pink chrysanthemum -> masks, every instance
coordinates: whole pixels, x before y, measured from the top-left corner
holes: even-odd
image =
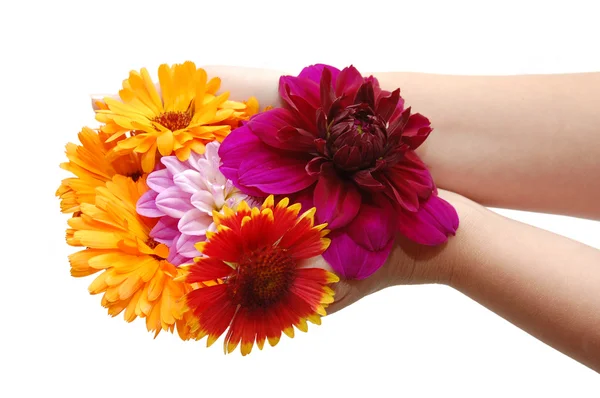
[[[175,156],[167,156],[160,159],[165,168],[154,171],[148,176],[147,183],[150,189],[140,199],[137,204],[137,212],[145,217],[160,218],[149,235],[155,240],[166,245],[170,248],[168,260],[175,266],[190,262],[200,254],[194,246],[197,243],[205,240],[207,231],[216,231],[212,214],[214,210],[219,211],[225,206],[234,207],[243,200],[253,200],[238,190],[219,170],[220,160],[218,153],[219,142],[207,143],[204,155],[192,153],[187,161],[182,162]]]

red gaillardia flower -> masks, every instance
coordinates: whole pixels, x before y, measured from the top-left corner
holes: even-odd
[[[245,201],[241,202],[235,211],[227,207],[223,207],[223,214],[214,211],[214,221],[217,225],[217,233],[207,232],[207,241],[195,244],[197,248],[204,256],[195,259],[186,278],[187,283],[198,283],[201,287],[187,294],[187,304],[197,319],[191,327],[201,335],[208,335],[207,346],[212,345],[229,327],[224,346],[226,352],[230,353],[241,343],[241,355],[249,354],[255,341],[261,350],[267,339],[272,347],[278,343],[282,331],[290,337],[294,337],[294,326],[302,331],[307,331],[307,321],[320,325],[320,317],[326,315],[325,309],[333,300],[334,292],[328,285],[339,280],[337,276],[321,268],[306,268],[305,260],[320,255],[330,244],[324,224],[314,225],[315,208],[311,209],[298,216],[301,204],[290,205],[287,197],[275,204],[272,194],[266,199],[261,207],[250,208]]]
[[[235,130],[223,141],[219,153],[222,161],[221,172],[243,192],[251,196],[284,195],[309,207],[315,206],[317,223],[328,223],[332,244],[323,255],[337,273],[348,279],[365,279],[384,264],[392,248],[395,236],[399,233],[420,244],[439,245],[458,229],[458,216],[453,207],[439,197],[433,180],[427,168],[415,152],[432,131],[429,120],[420,114],[412,114],[410,108],[405,109],[399,88],[392,92],[382,90],[373,76],[365,78],[352,66],[341,70],[321,64],[307,67],[297,76],[281,76],[279,90],[284,106],[254,116],[243,126]]]

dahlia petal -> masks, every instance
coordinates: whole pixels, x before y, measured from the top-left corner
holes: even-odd
[[[289,196],[290,203],[293,204],[297,203],[301,204],[300,212],[304,213],[313,207],[314,207],[313,198],[314,194],[314,190],[310,187],[306,189],[295,194]]]
[[[320,91],[319,84],[315,81],[303,77],[281,76],[279,82],[279,93],[282,100],[292,108],[299,110],[297,104],[291,96],[301,97],[315,112],[320,106]]]
[[[398,111],[398,107],[390,119],[389,123],[388,132],[388,136],[390,140],[393,140],[394,144],[398,144],[405,127],[409,120],[411,115],[411,107],[405,109],[400,112]]]
[[[320,96],[321,106],[324,111],[324,114],[328,114],[330,110],[332,105],[336,99],[334,88],[332,81],[332,75],[330,70],[324,67],[320,83]]]
[[[304,68],[297,77],[301,78],[305,78],[313,81],[319,83],[321,79],[322,75],[324,69],[328,69],[331,74],[331,81],[334,82],[337,80],[340,70],[332,66],[324,64],[316,64]]]
[[[179,173],[182,172],[187,169],[186,165],[182,162],[175,156],[165,156],[161,158],[161,162],[166,168],[171,175],[174,175]]]
[[[317,111],[322,108],[316,108],[305,99],[302,97],[297,95],[289,94],[289,98],[295,105],[292,111],[294,113],[296,121],[296,125],[301,128],[308,131],[317,131]]]
[[[192,205],[197,209],[203,211],[208,214],[212,214],[212,211],[216,209],[215,199],[214,195],[207,191],[202,190],[196,192],[192,195],[190,200]]]
[[[156,204],[157,208],[165,213],[165,214],[175,218],[182,218],[186,211],[193,209],[192,205],[190,202],[190,194],[183,192],[178,188],[173,186],[159,193],[156,199]]]
[[[381,267],[387,259],[392,249],[394,241],[392,240],[379,251],[371,251],[366,249],[352,240],[348,234],[338,232],[331,236],[332,241],[330,247],[323,253],[323,257],[330,265],[337,274],[346,279],[364,279],[371,275]]]
[[[180,232],[187,235],[198,236],[205,235],[208,228],[213,221],[213,217],[205,212],[194,208],[186,212],[183,216],[178,223],[178,228]]]
[[[220,143],[216,141],[212,141],[206,145],[205,150],[204,157],[211,165],[213,169],[218,169],[220,162],[220,158],[218,152],[220,147]]]
[[[330,161],[327,158],[323,157],[316,157],[312,159],[311,159],[306,166],[306,171],[310,176],[314,176],[320,174],[322,171],[322,166]]]
[[[382,183],[374,178],[370,170],[360,170],[352,175],[352,178],[356,184],[360,186],[368,189],[372,191],[375,190],[382,190],[386,187]]]
[[[177,174],[173,177],[172,182],[183,191],[188,193],[193,194],[198,191],[207,189],[207,185],[205,180],[199,172],[195,170],[189,169]]]
[[[263,194],[255,196],[265,196],[268,194],[287,194],[299,191],[314,183],[316,177],[308,175],[305,169],[308,160],[306,157],[294,156],[290,153],[286,154],[267,149],[257,153],[253,153],[252,157],[248,158],[241,163],[239,169],[239,184],[244,187],[256,188]]]
[[[364,81],[361,85],[359,89],[356,94],[355,101],[357,103],[365,103],[369,105],[373,110],[375,107],[375,94],[372,82]]]
[[[353,102],[357,92],[363,83],[364,79],[358,70],[354,66],[350,66],[345,68],[341,70],[335,82],[336,86],[336,95],[339,97],[345,94],[347,100],[343,101],[343,106],[346,106]]]
[[[385,172],[385,178],[391,191],[390,197],[396,201],[402,208],[410,212],[414,212],[418,210],[420,201],[429,197],[435,188],[433,179],[425,164],[419,159],[415,152],[409,151],[404,156],[401,161]]]
[[[165,213],[158,209],[155,202],[158,193],[152,190],[149,190],[142,195],[138,201],[136,205],[136,209],[137,213],[143,216],[148,217],[160,217],[165,215]]]
[[[402,141],[407,143],[413,150],[419,147],[427,138],[432,131],[431,124],[428,118],[418,113],[417,113],[410,116],[402,134]]]
[[[415,213],[407,212],[400,212],[399,217],[398,230],[403,235],[419,244],[434,246],[446,242],[448,236],[455,234],[459,224],[459,220],[457,212],[449,203],[433,194],[427,201],[421,204],[419,211]]]
[[[261,141],[270,146],[275,148],[288,150],[296,152],[305,152],[314,148],[314,137],[303,135],[295,128],[297,124],[295,116],[290,110],[283,108],[275,108],[259,114],[249,120],[247,126]]]
[[[266,151],[270,149],[245,125],[234,130],[225,138],[220,147],[218,152],[222,163],[220,170],[226,178],[232,181],[235,186],[243,190],[244,193],[255,196],[267,196],[259,189],[241,185],[239,181],[239,171],[241,163],[245,160],[249,158],[249,154],[253,155],[259,152]]]
[[[157,192],[161,192],[169,187],[173,186],[172,174],[166,169],[161,169],[163,170],[158,170],[153,172],[149,174],[146,181],[149,188]]]
[[[357,214],[361,205],[361,196],[359,192],[353,184],[342,180],[332,171],[320,175],[314,191],[313,200],[317,210],[317,217],[320,222],[328,222],[328,229],[336,229],[344,226],[351,222]]]
[[[205,240],[205,236],[197,236],[193,235],[181,234],[175,243],[176,251],[181,255],[185,257],[192,258],[197,257],[201,254],[196,247],[196,244]]]
[[[388,245],[390,241],[394,239],[395,234],[398,222],[395,212],[391,204],[380,206],[376,206],[368,205],[363,203],[357,215],[351,223],[346,227],[346,232],[353,241],[370,251],[379,251]]]
[[[179,238],[180,233],[177,227],[178,220],[174,218],[167,216],[162,216],[158,221],[151,231],[150,235],[153,239],[170,247],[172,246],[174,242]]]
[[[376,112],[387,122],[388,122],[396,109],[400,99],[400,89],[395,89],[392,93],[385,95],[379,96],[376,107]]]
[[[183,256],[179,253],[178,253],[174,250],[170,250],[169,255],[166,260],[175,266],[178,267],[184,264],[187,264],[192,262],[193,257],[187,257]]]

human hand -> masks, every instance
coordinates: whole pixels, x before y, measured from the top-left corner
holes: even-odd
[[[366,279],[360,280],[342,280],[334,285],[335,301],[326,309],[329,315],[342,309],[371,294],[392,286],[418,284],[443,284],[452,285],[455,274],[460,274],[460,255],[469,250],[477,250],[477,231],[481,224],[482,217],[492,212],[482,206],[460,195],[448,191],[438,190],[439,196],[451,204],[457,211],[460,221],[460,225],[455,236],[449,238],[445,244],[438,246],[426,246],[415,243],[402,236],[398,236],[390,255],[382,267]],[[328,264],[322,257],[317,257],[311,265],[331,270]]]

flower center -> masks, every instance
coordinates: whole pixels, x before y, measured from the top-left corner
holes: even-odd
[[[153,238],[149,237],[147,241],[145,242],[147,246],[151,248],[152,249],[156,248],[158,246],[159,242],[155,241]]]
[[[160,243],[155,240],[151,237],[149,237],[145,242],[148,247],[152,249],[155,249]],[[163,260],[165,259],[155,254],[151,254],[151,258],[152,257],[157,260]]]
[[[175,131],[183,129],[189,126],[192,119],[192,115],[191,112],[173,112],[169,111],[162,114],[151,120],[154,122],[160,124],[171,131]]]
[[[295,277],[296,263],[285,251],[277,247],[264,247],[256,250],[248,254],[240,261],[237,269],[238,273],[228,281],[230,294],[234,302],[241,305],[250,310],[264,309],[279,301],[288,291]]]
[[[385,150],[387,137],[386,123],[377,115],[376,116],[372,110],[367,104],[360,104],[350,106],[339,112],[330,125],[327,137],[327,146],[335,164],[339,169],[352,172],[374,166],[376,159],[380,158]]]
[[[129,177],[135,182],[137,182],[142,175],[142,172],[140,171],[135,171],[128,175],[128,177]]]

